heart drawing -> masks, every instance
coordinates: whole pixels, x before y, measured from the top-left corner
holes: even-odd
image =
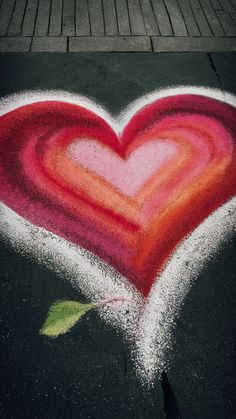
[[[185,296],[207,262],[235,232],[236,152],[235,146],[236,132],[235,96],[217,90],[193,87],[178,87],[149,94],[133,103],[118,117],[112,117],[93,101],[83,97],[56,91],[21,93],[2,99],[0,106],[0,145],[1,215],[0,228],[1,236],[17,249],[34,256],[41,262],[68,278],[91,301],[118,295],[124,297],[124,303],[116,309],[108,306],[98,309],[104,319],[122,330],[132,349],[138,375],[150,384],[161,370],[168,367],[172,331]]]

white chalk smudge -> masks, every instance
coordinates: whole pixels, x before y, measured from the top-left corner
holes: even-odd
[[[168,366],[168,354],[171,347],[172,331],[185,297],[196,280],[205,265],[216,253],[224,242],[227,242],[236,230],[235,214],[236,208],[236,198],[233,198],[207,218],[178,248],[160,276],[154,283],[146,304],[138,291],[129,282],[110,266],[93,254],[41,228],[35,226],[30,223],[3,204],[0,204],[0,235],[19,251],[29,255],[33,255],[40,263],[44,263],[51,269],[66,277],[91,301],[96,301],[118,295],[124,297],[124,303],[115,309],[108,305],[99,309],[102,318],[111,324],[123,331],[126,339],[131,345],[133,356],[135,360],[138,374],[144,382],[152,384],[156,375]]]
[[[124,297],[124,303],[116,310],[108,305],[99,309],[104,319],[123,330],[128,335],[128,339],[132,340],[139,315],[140,310],[143,304],[143,299],[139,292],[125,278],[109,265],[92,253],[80,247],[75,245],[56,235],[42,228],[36,226],[27,221],[5,205],[0,203],[0,235],[19,251],[27,255],[33,255],[39,263],[43,263],[49,268],[69,279],[75,287],[79,288],[86,298],[92,301],[97,301],[119,295]]]
[[[185,239],[175,252],[157,281],[155,283],[150,293],[140,322],[139,331],[137,338],[137,365],[138,371],[143,380],[152,383],[156,375],[161,373],[164,369],[168,368],[168,363],[169,357],[167,356],[171,349],[172,331],[175,326],[175,321],[178,316],[185,298],[187,294],[206,264],[220,249],[221,245],[229,240],[236,233],[236,198],[232,198],[231,200],[209,216],[201,225],[199,225],[189,237]]]
[[[126,339],[131,343],[132,353],[136,360],[137,372],[144,383],[152,384],[156,375],[168,366],[169,354],[171,347],[172,331],[175,326],[175,321],[180,312],[182,305],[187,294],[207,262],[216,254],[222,244],[228,241],[235,232],[236,228],[235,215],[236,197],[209,216],[189,237],[184,240],[173,255],[163,272],[155,282],[152,288],[146,303],[142,296],[130,282],[110,266],[95,255],[49,232],[30,223],[3,204],[0,204],[0,236],[11,244],[16,250],[34,257],[40,262],[67,278],[91,301],[97,301],[118,295],[124,297],[124,303],[116,309],[108,305],[100,308],[99,312],[103,319],[122,330]],[[235,96],[217,89],[189,86],[179,86],[146,94],[134,102],[116,118],[112,116],[92,100],[82,96],[62,91],[27,91],[9,96],[0,100],[0,116],[20,107],[34,102],[55,100],[73,103],[91,110],[108,122],[117,133],[121,133],[126,124],[137,111],[155,100],[172,95],[187,94],[197,94],[212,98],[236,106]]]

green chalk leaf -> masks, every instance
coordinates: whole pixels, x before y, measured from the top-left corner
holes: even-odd
[[[94,304],[82,304],[78,302],[74,301],[69,301],[66,300],[62,301],[58,301],[53,304],[49,311],[48,316],[41,329],[39,333],[51,337],[57,337],[58,335],[66,333],[70,328],[76,324],[85,313],[97,306]]]

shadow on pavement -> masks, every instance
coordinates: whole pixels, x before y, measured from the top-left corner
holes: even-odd
[[[162,376],[162,387],[164,403],[163,411],[165,419],[181,419],[180,411],[179,410],[174,392],[167,375],[165,371],[163,371]]]

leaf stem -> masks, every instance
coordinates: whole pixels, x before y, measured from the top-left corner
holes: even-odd
[[[95,307],[98,307],[112,303],[120,302],[123,303],[127,300],[125,297],[121,296],[117,296],[115,297],[110,297],[94,303]]]

